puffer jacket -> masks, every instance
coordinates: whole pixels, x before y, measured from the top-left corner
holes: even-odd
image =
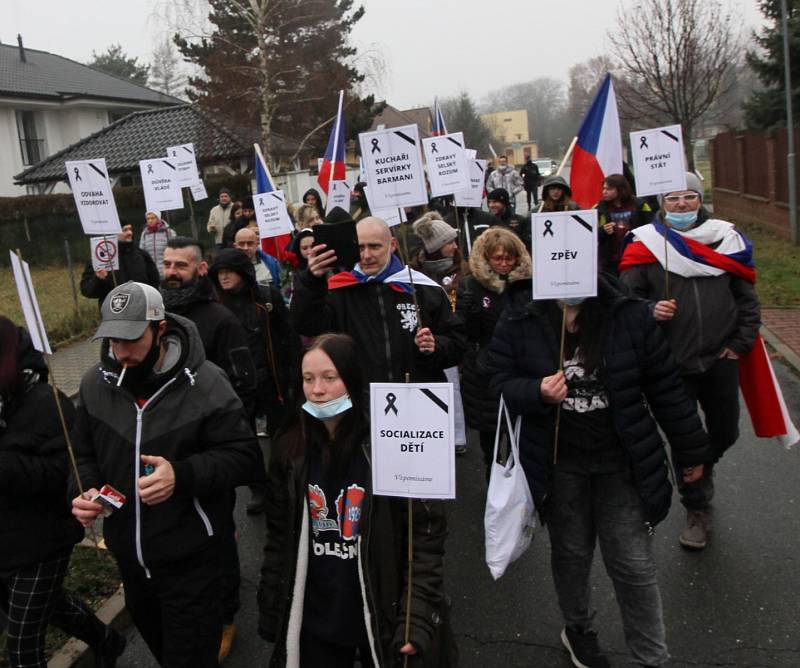
[[[38,563],[69,548],[82,538],[83,531],[72,515],[66,499],[68,460],[66,444],[52,387],[47,384],[48,371],[41,354],[34,349],[26,330],[19,328],[20,334],[17,365],[22,375],[22,385],[16,396],[1,398],[0,403],[0,572],[11,572],[23,566]],[[72,425],[75,415],[74,407],[67,397],[59,392],[59,401],[68,427]]]
[[[176,232],[164,220],[160,220],[152,228],[146,224],[140,237],[139,248],[150,256],[156,267],[161,278],[163,278],[163,257],[165,249],[169,240],[176,236]]]
[[[307,461],[304,455],[287,456],[300,436],[300,424],[296,423],[276,437],[268,471],[267,500],[267,540],[258,592],[259,618],[258,631],[264,639],[275,644],[270,666],[297,668],[303,600],[294,593],[304,592],[309,550],[308,480]],[[369,478],[359,528],[359,569],[370,646],[380,668],[403,665],[398,649],[402,645],[406,605],[405,580],[407,557],[407,500],[373,495]],[[411,599],[411,640],[422,649],[418,656],[410,657],[408,665],[417,668],[446,668],[457,665],[457,652],[449,621],[449,605],[444,593],[443,558],[447,530],[443,502],[433,500],[414,500],[412,504],[414,577]],[[363,445],[364,456],[370,458],[369,443]]]
[[[476,240],[469,262],[471,273],[461,284],[456,299],[456,312],[464,321],[468,343],[462,367],[461,391],[467,425],[479,431],[493,431],[496,425],[498,410],[498,394],[487,390],[485,373],[480,364],[499,319],[507,303],[507,288],[512,282],[531,278],[531,259],[522,243],[517,236],[512,234],[520,261],[519,265],[511,271],[505,280],[493,270],[486,257],[488,237],[483,235]]]
[[[669,272],[669,295],[679,306],[672,320],[660,324],[684,375],[703,373],[710,368],[724,348],[729,348],[741,358],[752,349],[761,324],[760,305],[754,285],[727,272],[717,277],[688,278]],[[664,298],[665,272],[658,262],[630,267],[622,273],[620,280],[635,296],[656,301]],[[698,226],[711,221],[704,208],[698,215]]]
[[[677,467],[695,466],[712,459],[695,403],[690,399],[666,341],[644,301],[623,296],[615,279],[601,276],[598,288],[609,318],[606,332],[600,378],[608,392],[614,427],[629,461],[634,484],[643,502],[647,522],[653,527],[666,516],[670,506],[672,491],[668,461],[658,428],[663,430],[671,444],[673,461]],[[555,373],[559,364],[559,340],[548,315],[547,308],[556,308],[552,302],[532,302],[530,282],[520,280],[512,289],[509,307],[499,321],[488,350],[487,365],[493,390],[503,395],[510,412],[522,416],[520,456],[537,509],[546,522],[553,452],[556,407],[541,400],[540,386],[542,379]]]
[[[165,336],[180,351],[177,361],[164,372],[167,379],[141,407],[126,386],[117,387],[119,365],[105,353],[101,362],[86,373],[81,381],[77,418],[72,436],[80,475],[85,489],[109,484],[126,496],[126,504],[104,521],[104,533],[109,549],[121,561],[139,565],[147,572],[148,566],[175,562],[205,547],[214,536],[232,530],[232,489],[251,480],[252,472],[264,466],[260,451],[240,401],[222,370],[205,359],[202,344],[193,322],[167,312],[168,327]],[[160,456],[171,462],[175,475],[175,491],[167,501],[149,507],[140,501],[137,480],[144,475],[141,454]],[[70,479],[71,496],[78,495],[75,479]]]
[[[291,304],[291,312],[295,327],[301,335],[316,336],[332,330],[345,333],[354,338],[364,357],[364,365],[369,382],[404,382],[406,373],[410,373],[412,382],[445,382],[444,369],[460,364],[466,343],[461,322],[452,312],[448,297],[442,288],[424,285],[415,286],[423,327],[430,328],[435,338],[435,351],[431,354],[422,354],[414,343],[417,326],[416,310],[413,296],[384,283],[372,281],[329,290],[325,278],[315,278],[308,270],[301,271]]]
[[[498,168],[492,171],[488,179],[487,189],[492,190],[502,188],[506,190],[513,197],[523,189],[523,181],[518,171],[511,165],[507,165],[505,169]]]

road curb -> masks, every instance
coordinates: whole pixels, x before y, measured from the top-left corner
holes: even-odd
[[[762,324],[760,332],[763,339],[783,357],[787,364],[793,367],[796,372],[800,373],[800,357],[777,336]]]
[[[80,640],[72,638],[52,656],[48,663],[48,668],[70,668],[74,666],[80,667],[84,666],[89,667],[94,665],[94,657],[88,645]],[[131,619],[125,607],[124,591],[121,585],[115,593],[111,595],[95,613],[98,618],[106,624],[113,626],[116,630],[121,630],[130,625]]]

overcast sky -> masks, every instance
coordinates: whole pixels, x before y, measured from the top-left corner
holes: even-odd
[[[362,52],[381,54],[388,70],[376,95],[401,108],[430,104],[434,96],[447,97],[465,89],[479,100],[491,89],[548,75],[565,80],[569,66],[605,52],[609,42],[605,32],[615,25],[617,0],[373,0],[362,0],[367,12],[354,31],[352,39]],[[155,43],[171,31],[156,15],[170,0],[2,0],[3,19],[0,29],[0,39],[4,44],[15,43],[17,33],[22,33],[26,46],[56,53],[85,63],[94,51],[104,51],[109,44],[119,43],[128,54],[149,62]],[[730,0],[745,26],[756,27],[762,23],[756,0]]]

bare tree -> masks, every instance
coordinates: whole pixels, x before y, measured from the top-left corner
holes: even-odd
[[[608,35],[625,80],[617,90],[626,106],[640,118],[655,123],[669,122],[681,124],[686,141],[687,161],[690,169],[694,169],[694,154],[692,143],[697,124],[721,96],[727,95],[737,78],[730,75],[740,62],[743,51],[740,31],[730,10],[719,0],[636,0],[619,8],[616,29]]]
[[[181,71],[180,60],[170,39],[166,38],[155,47],[150,68],[149,86],[168,95],[177,96],[181,95],[186,82],[186,78]]]

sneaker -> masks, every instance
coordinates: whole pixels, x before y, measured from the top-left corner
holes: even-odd
[[[680,545],[686,549],[697,550],[701,550],[706,547],[710,531],[709,512],[688,510],[687,515],[686,525],[679,538]]]
[[[466,444],[455,445],[455,452],[456,456],[461,456],[465,455],[467,451],[467,447]]]
[[[218,658],[218,663],[222,664],[226,659],[230,652],[236,631],[236,626],[232,623],[230,624],[225,624],[223,627],[221,642]]]
[[[122,654],[126,646],[126,638],[114,629],[107,627],[104,641],[99,645],[93,646],[93,650],[95,657],[95,666],[98,668],[115,668],[117,660]]]
[[[561,639],[564,646],[568,651],[573,665],[579,668],[610,668],[610,662],[600,648],[597,637],[597,633],[593,631],[580,632],[566,625],[561,634]]]

